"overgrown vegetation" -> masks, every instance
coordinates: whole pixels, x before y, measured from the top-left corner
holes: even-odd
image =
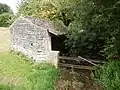
[[[95,76],[96,79],[99,83],[104,85],[105,86],[105,90],[120,90],[120,61],[111,61],[105,64],[106,65],[101,66],[101,68],[96,71]]]
[[[0,80],[0,90],[54,90],[56,81],[58,79],[59,75],[59,73],[57,69],[53,66],[49,64],[47,64],[45,63],[36,65],[29,61],[28,61],[29,59],[18,53],[17,54],[13,53],[15,54],[5,53],[0,53],[0,78],[3,78],[1,79]]]
[[[110,58],[114,59],[119,59],[120,56],[119,51],[120,53],[119,43],[118,43],[120,38],[118,37],[120,36],[119,33],[120,26],[119,19],[119,9],[120,1],[118,0],[72,0],[25,0],[20,6],[19,10],[19,14],[35,16],[36,17],[44,18],[48,18],[54,21],[61,22],[64,27],[65,25],[68,29],[68,32],[66,36],[67,38],[66,42],[65,40],[66,46],[66,47],[69,51],[69,53],[68,54],[72,56],[76,56],[80,55],[85,57],[101,59],[106,59],[104,58],[110,59]]]
[[[120,9],[120,0],[25,0],[20,4],[19,11],[18,15],[22,14],[26,16],[27,15],[29,15],[35,17],[44,18],[48,18],[52,20],[57,23],[58,23],[67,28],[68,31],[66,35],[67,39],[65,40],[66,46],[69,52],[67,54],[70,56],[78,56],[80,55],[84,57],[98,59],[112,59],[110,62],[102,66],[103,67],[96,72],[96,76],[97,80],[103,84],[106,88],[108,90],[119,90],[120,83],[120,76],[119,65],[120,65],[119,61],[115,61],[115,59],[120,59]]]

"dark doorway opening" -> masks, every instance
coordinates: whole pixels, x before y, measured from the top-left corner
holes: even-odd
[[[52,50],[55,51],[60,51],[60,55],[64,55],[68,52],[67,51],[65,47],[65,43],[64,42],[66,38],[65,35],[61,35],[57,36],[53,34],[50,34],[51,38],[51,45],[52,43],[51,47],[52,45]]]

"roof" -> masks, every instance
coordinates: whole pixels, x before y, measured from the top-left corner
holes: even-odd
[[[60,35],[65,34],[65,32],[62,32],[57,29],[59,29],[53,22],[48,19],[44,19],[36,18],[29,16],[24,16],[26,17],[21,16],[9,27],[12,27],[17,21],[21,19],[25,19],[35,25],[37,25],[37,26],[45,29],[49,31],[48,32],[53,34],[57,36]]]
[[[65,34],[57,30],[58,29],[53,22],[47,19],[42,19],[36,18],[29,16],[25,16],[27,17],[23,17],[28,20],[34,24],[45,29],[46,29],[51,33],[55,35],[60,35]]]
[[[53,34],[57,36],[59,35],[66,34],[64,32],[60,32],[55,24],[51,21],[47,19],[42,19],[36,18],[29,16],[24,16],[26,17],[21,16],[9,27],[13,27],[11,26],[13,25],[19,20],[22,18],[23,19],[25,19],[33,24],[39,26],[37,27],[41,27],[47,30],[48,30],[48,32]]]

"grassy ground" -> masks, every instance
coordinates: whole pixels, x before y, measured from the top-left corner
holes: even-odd
[[[0,53],[0,90],[54,90],[56,80],[58,77],[58,70],[53,66],[48,64],[44,64],[36,65],[33,64],[28,61],[25,60],[27,59],[21,56],[15,55],[17,54],[4,53]]]
[[[58,77],[58,70],[53,66],[48,64],[44,64],[36,65],[26,60],[29,60],[23,56],[18,55],[16,54],[12,54],[8,53],[10,44],[10,34],[9,29],[5,28],[0,28],[0,90],[54,90],[56,80]]]

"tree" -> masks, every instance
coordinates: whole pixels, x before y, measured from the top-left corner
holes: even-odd
[[[109,58],[115,58],[119,59],[120,55],[120,46],[119,48],[120,42],[119,44],[120,38],[120,23],[119,21],[120,17],[119,15],[120,11],[119,7],[120,5],[119,0],[110,0],[112,1],[104,0],[84,0],[78,7],[83,7],[79,9],[81,11],[77,14],[78,16],[74,22],[70,24],[70,26],[68,34],[67,46],[69,49],[71,53],[71,55],[74,54],[77,56],[78,55],[85,55],[85,54],[89,56],[90,57],[95,55],[96,56],[100,55],[101,56]],[[83,30],[83,32],[79,32],[82,30]],[[77,8],[75,9],[77,12]],[[80,16],[80,20],[79,18]]]
[[[19,9],[19,13],[25,15],[29,15],[37,17],[46,18],[53,19],[58,17],[56,16],[60,14],[60,11],[64,10],[71,7],[72,6],[76,3],[78,3],[76,2],[80,0],[27,0],[25,1],[24,1],[20,4]]]
[[[6,27],[10,26],[11,23],[12,25],[12,17],[14,16],[12,11],[9,6],[5,5],[7,4],[1,4],[0,2],[0,27]]]
[[[12,11],[8,5],[0,3],[0,14],[7,13],[12,13]]]
[[[83,55],[81,56],[92,58],[98,58],[102,59],[109,58],[117,58],[117,60],[120,56],[120,46],[119,48],[120,42],[119,44],[120,38],[120,21],[119,23],[120,15],[119,17],[120,11],[120,0],[26,0],[28,1],[24,2],[20,5],[19,12],[20,14],[29,15],[42,18],[48,18],[54,21],[60,21],[68,28],[68,32],[66,36],[67,38],[65,42],[66,44],[66,46],[69,51],[69,55],[74,56]]]
[[[2,13],[4,14],[0,14],[0,27],[8,27],[12,24],[13,20],[12,22],[13,17],[12,19],[13,15],[9,13]]]

